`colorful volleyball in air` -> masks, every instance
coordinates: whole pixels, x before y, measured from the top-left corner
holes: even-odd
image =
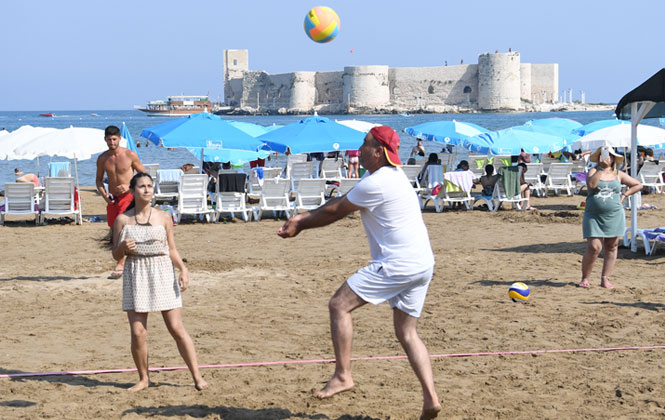
[[[340,19],[334,10],[328,7],[322,6],[317,6],[310,10],[307,14],[304,21],[304,29],[310,39],[318,43],[326,43],[332,41],[338,34],[340,26]]]
[[[508,295],[515,302],[521,301],[525,301],[529,299],[530,292],[529,288],[525,283],[521,282],[516,282],[511,285]]]

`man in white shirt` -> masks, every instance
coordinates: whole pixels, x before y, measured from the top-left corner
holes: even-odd
[[[376,305],[388,300],[393,310],[395,332],[421,384],[423,392],[423,410],[420,419],[431,419],[436,417],[441,408],[434,386],[433,377],[428,351],[416,332],[417,320],[421,313],[433,270],[434,258],[417,197],[407,177],[399,167],[399,136],[391,127],[383,126],[373,128],[366,136],[360,150],[360,162],[367,172],[356,186],[345,196],[333,199],[315,210],[297,215],[286,222],[276,233],[283,238],[295,237],[301,230],[325,226],[343,218],[354,211],[360,211],[370,247],[371,257],[370,265],[353,274],[336,292],[329,302],[332,340],[336,358],[335,373],[325,386],[315,394],[319,399],[327,398],[352,388],[354,384],[351,374],[352,322],[351,311],[369,302]]]

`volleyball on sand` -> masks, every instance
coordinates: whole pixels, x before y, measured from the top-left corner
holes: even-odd
[[[509,296],[514,302],[521,301],[525,301],[529,299],[530,292],[529,288],[525,283],[521,282],[514,282],[510,287],[509,292]]]
[[[310,10],[305,17],[304,28],[309,38],[318,43],[326,43],[332,41],[338,34],[340,26],[340,19],[334,10],[328,7],[322,6],[317,6]]]

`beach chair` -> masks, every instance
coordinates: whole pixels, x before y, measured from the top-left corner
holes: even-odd
[[[282,174],[283,170],[281,167],[271,168],[264,167],[262,168],[254,168],[249,172],[248,187],[248,195],[253,198],[259,198],[261,193],[262,184],[265,179],[273,179],[278,177]]]
[[[4,224],[5,217],[8,215],[18,215],[22,216],[29,215],[34,215],[35,224],[39,224],[40,220],[36,194],[35,193],[35,185],[31,182],[25,183],[6,183],[4,191],[4,203],[0,208],[0,225]]]
[[[476,178],[480,178],[481,176],[485,175],[485,167],[487,163],[487,155],[478,155],[470,154],[467,160],[469,163],[469,167],[476,177]],[[451,166],[448,170],[455,170]]]
[[[178,192],[178,202],[174,216],[176,223],[180,223],[181,219],[183,215],[199,215],[202,219],[204,216],[207,222],[212,221],[214,211],[208,207],[207,198],[207,194],[208,176],[204,174],[185,174],[181,176]]]
[[[201,174],[201,168],[198,166],[194,166],[183,173],[187,174]]]
[[[439,192],[437,186],[443,185],[444,179],[444,169],[443,165],[429,165],[426,170],[426,172],[421,180],[422,191],[419,194],[419,201],[421,209],[424,209],[428,202],[435,199]],[[432,194],[433,190],[436,193]],[[436,209],[436,202],[435,207]]]
[[[169,200],[177,201],[180,182],[180,178],[183,174],[183,171],[179,169],[173,169],[163,170],[159,169],[157,172],[157,176],[155,182],[153,202],[154,203],[158,201],[171,201]]]
[[[644,246],[645,254],[648,255],[653,255],[658,244],[665,242],[665,227],[659,227],[661,228],[647,229],[636,229],[636,239],[641,240]],[[631,228],[626,226],[623,238],[623,246],[630,249],[631,243],[630,236],[631,232]]]
[[[660,165],[655,162],[651,161],[646,161],[641,168],[637,176],[638,180],[641,182],[644,187],[648,187],[650,190],[654,190],[658,193],[662,193],[665,186],[662,178],[663,174],[663,169]]]
[[[527,199],[521,196],[520,185],[520,180],[522,168],[518,166],[512,166],[508,167],[504,167],[499,170],[499,179],[495,185],[491,200],[492,204],[490,211],[496,211],[501,208],[503,203],[510,203],[511,205],[519,210],[523,210],[522,205]],[[508,191],[517,192],[517,194],[507,193],[505,192]]]
[[[543,174],[547,174],[552,163],[562,163],[559,159],[549,155],[549,153],[542,153],[540,157],[541,162],[543,165]]]
[[[44,209],[40,214],[40,224],[45,224],[45,214],[59,216],[59,217],[72,215],[77,225],[82,225],[82,217],[80,209],[78,209],[75,200],[75,186],[73,177],[47,177],[45,180]]]
[[[320,177],[328,181],[334,181],[338,182],[342,177],[342,167],[344,162],[343,158],[334,159],[330,158],[326,158],[321,162],[320,169]]]
[[[546,188],[542,181],[541,177],[542,173],[542,163],[529,163],[525,165],[528,167],[524,177],[525,182],[532,184],[530,188],[533,193],[539,197],[546,196]]]
[[[152,177],[153,181],[157,179],[158,173],[160,166],[159,164],[143,164],[144,168],[146,169],[146,173],[147,173]]]
[[[305,154],[292,154],[287,156],[287,159],[285,171],[285,177],[290,179],[291,175],[291,171],[293,164],[298,163],[307,162],[307,155]]]
[[[498,174],[500,168],[504,167],[508,167],[512,166],[511,157],[510,155],[495,155],[491,157],[492,164],[494,167],[494,174]]]
[[[316,162],[311,161],[309,162],[297,162],[292,164],[290,172],[291,188],[292,192],[297,190],[297,183],[302,179],[313,179],[314,166]]]
[[[319,207],[325,203],[326,184],[324,178],[318,178],[314,179],[302,179],[297,183],[298,187],[296,191],[296,196],[294,208],[294,214],[301,210],[312,210]]]
[[[447,203],[453,208],[455,203],[462,203],[468,211],[472,208],[471,206],[475,199],[471,195],[471,191],[475,177],[474,173],[470,170],[466,171],[450,171],[443,174],[443,184],[440,191],[433,201],[434,201],[436,211],[440,212]]]
[[[215,218],[218,222],[222,213],[230,213],[231,217],[235,217],[235,213],[239,213],[244,221],[247,222],[251,220],[252,209],[246,206],[246,175],[243,173],[232,173],[224,171],[220,173],[215,184]]]
[[[49,168],[49,177],[71,177],[71,167],[70,162],[49,162],[48,166]]]
[[[274,216],[277,218],[282,211],[288,220],[290,217],[293,209],[289,200],[289,189],[291,184],[290,179],[274,178],[272,179],[265,179],[262,186],[262,190],[259,203],[255,215],[257,220],[261,220],[264,211],[272,211]]]
[[[335,197],[340,197],[346,194],[359,182],[360,182],[361,178],[340,178],[339,185],[334,193]]]
[[[551,163],[547,172],[547,177],[545,183],[546,191],[553,191],[557,195],[559,194],[559,190],[566,190],[567,196],[572,196],[574,189],[571,178],[572,174],[571,172],[572,164],[568,163]]]
[[[422,165],[402,165],[400,168],[404,171],[416,194],[419,194],[422,190],[418,180],[418,175],[422,169]]]

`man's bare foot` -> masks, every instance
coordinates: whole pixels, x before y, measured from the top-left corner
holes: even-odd
[[[129,392],[137,392],[148,387],[149,385],[149,380],[144,380],[146,381],[140,381],[135,384],[135,385],[128,389]]]
[[[609,277],[601,277],[601,287],[609,289],[611,289],[613,288],[613,284],[609,281]]]
[[[329,398],[336,394],[353,389],[354,383],[350,376],[348,380],[343,380],[337,376],[333,376],[324,387],[320,390],[314,393],[314,396],[320,399],[324,399]]]
[[[195,387],[198,391],[202,391],[202,390],[207,388],[210,385],[202,378],[198,379],[200,380],[195,381]]]
[[[420,420],[429,420],[433,419],[437,417],[439,413],[442,409],[440,405],[427,409],[423,409],[422,413],[420,417]]]

